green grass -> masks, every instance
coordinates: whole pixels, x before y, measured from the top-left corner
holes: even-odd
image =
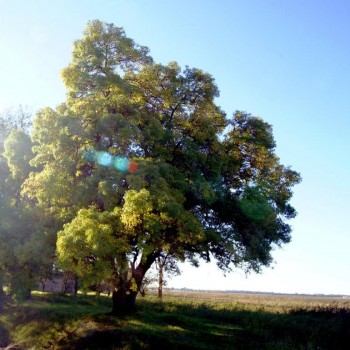
[[[75,297],[41,293],[35,293],[30,301],[18,305],[6,299],[0,307],[0,348],[17,349],[156,349],[164,348],[168,350],[175,349],[350,349],[350,299],[256,295],[196,292],[166,291],[162,303],[152,294],[138,300],[138,311],[132,315],[121,317],[113,317],[105,315],[111,308],[111,300],[105,296],[79,295]]]

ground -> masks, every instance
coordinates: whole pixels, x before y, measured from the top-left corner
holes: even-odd
[[[247,294],[181,291],[166,290],[163,301],[159,301],[154,292],[138,300],[138,311],[131,315],[120,317],[112,317],[106,315],[111,308],[111,300],[106,296],[80,295],[76,297],[45,293],[34,293],[32,300],[21,304],[16,304],[9,299],[3,300],[0,316],[0,349],[124,349],[221,349],[348,349],[350,344],[350,299],[335,297],[323,297]]]

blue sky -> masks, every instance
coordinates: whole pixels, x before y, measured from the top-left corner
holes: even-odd
[[[277,146],[276,151],[284,165],[290,165],[302,174],[303,182],[295,188],[293,202],[299,214],[292,222],[293,238],[291,243],[274,252],[274,268],[265,269],[261,275],[250,274],[247,279],[240,270],[224,278],[215,266],[204,264],[199,270],[183,266],[183,274],[169,282],[169,286],[211,289],[255,290],[281,292],[350,294],[350,280],[348,274],[350,263],[350,240],[348,219],[350,215],[349,190],[350,169],[349,160],[350,143],[348,133],[350,129],[350,2],[343,0],[263,0],[175,0],[116,0],[110,1],[70,0],[0,0],[0,110],[21,104],[29,106],[33,111],[45,106],[54,106],[65,100],[65,89],[60,77],[60,70],[69,63],[74,39],[80,38],[88,20],[99,19],[124,27],[126,33],[138,43],[149,47],[155,60],[162,63],[177,61],[180,65],[200,68],[212,74],[221,92],[217,102],[230,116],[237,109],[260,116],[273,125]]]

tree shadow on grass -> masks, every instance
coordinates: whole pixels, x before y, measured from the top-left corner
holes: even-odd
[[[250,332],[240,325],[220,319],[221,312],[202,307],[198,308],[191,306],[174,306],[157,302],[143,301],[139,306],[138,311],[131,315],[120,317],[106,316],[106,314],[95,314],[85,318],[85,325],[80,322],[80,326],[66,337],[61,338],[59,342],[55,344],[56,348],[62,349],[85,349],[104,349],[160,349],[164,348],[168,350],[177,349],[232,349],[232,345],[236,349],[262,349],[261,345],[264,340],[259,334]]]
[[[61,349],[155,349],[164,348],[168,350],[177,349],[339,349],[349,349],[350,339],[350,311],[346,309],[300,309],[285,313],[273,313],[261,310],[253,311],[238,309],[232,309],[216,310],[206,305],[177,304],[143,301],[139,306],[139,310],[136,314],[119,318],[108,317],[97,314],[93,321],[100,325],[100,329],[91,330],[85,334],[81,333],[78,337],[67,342]]]
[[[44,294],[42,295],[34,295],[31,300],[23,302],[15,302],[11,298],[7,298],[6,304],[2,306],[0,316],[0,350],[3,349],[56,349],[56,342],[59,350],[59,343],[65,343],[66,339],[71,339],[78,324],[84,324],[84,316],[98,314],[103,310],[109,310],[109,301],[102,298],[88,297],[81,296],[77,297],[54,294]],[[16,338],[16,344],[13,343]]]
[[[9,332],[8,331],[0,322],[0,349],[4,348],[10,344]]]
[[[10,344],[10,338],[9,333],[6,327],[2,324],[1,319],[0,322],[0,349],[4,348]],[[9,301],[7,297],[2,294],[0,294],[0,316],[4,311],[6,303]]]
[[[138,349],[158,349],[163,348],[167,350],[180,349],[336,349],[350,349],[350,310],[346,308],[324,307],[301,308],[286,312],[276,313],[269,312],[263,309],[255,311],[239,306],[229,305],[225,308],[217,309],[206,304],[196,304],[166,301],[162,302],[146,299],[140,299],[137,313],[121,317],[105,316],[111,305],[111,300],[106,298],[80,297],[40,296],[31,302],[11,311],[12,322],[23,327],[27,327],[26,332],[30,339],[40,339],[40,349],[85,349],[102,350],[115,349],[131,350]],[[0,324],[0,331],[4,330],[4,337],[8,337],[6,329]]]

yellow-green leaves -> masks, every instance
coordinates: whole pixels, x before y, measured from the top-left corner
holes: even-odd
[[[134,43],[134,41],[126,36],[123,29],[110,24],[96,20],[88,23],[83,39],[78,40],[74,43],[73,58],[71,64],[62,71],[62,76],[72,98],[79,97],[87,98],[95,95],[98,97],[108,97],[111,92],[111,88],[121,82],[120,75],[125,72],[137,70],[140,65],[151,63],[151,59],[148,55],[148,49]]]
[[[111,277],[115,268],[115,260],[118,255],[127,253],[130,249],[126,238],[123,233],[118,210],[110,212],[100,212],[96,208],[92,207],[88,209],[81,209],[73,220],[69,223],[65,224],[63,229],[58,233],[57,246],[58,262],[61,267],[75,272],[79,276],[84,278],[90,283],[99,281]]]
[[[137,227],[149,219],[152,211],[153,207],[150,194],[145,188],[140,191],[131,190],[126,193],[125,198],[125,203],[122,209],[121,218],[122,223],[124,224],[126,228],[131,230]]]

